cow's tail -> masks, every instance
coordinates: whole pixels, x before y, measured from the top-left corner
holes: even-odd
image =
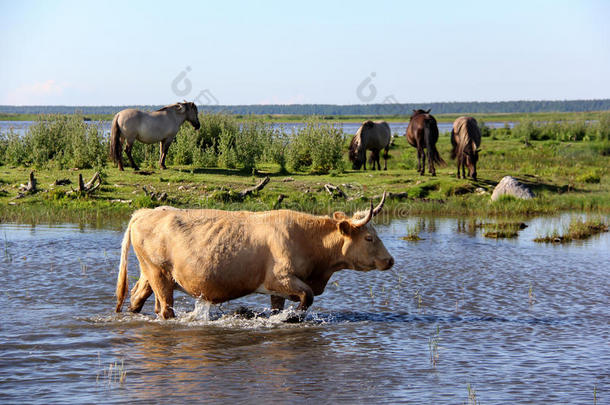
[[[116,290],[117,301],[116,312],[120,312],[126,296],[128,292],[128,282],[127,278],[128,262],[129,251],[131,243],[131,227],[135,219],[132,217],[125,232],[122,242],[121,249],[121,255]]]
[[[432,161],[436,164],[443,166],[447,165],[440,155],[436,147],[436,141],[433,141],[433,139],[438,139],[438,128],[427,120],[424,126],[424,136],[426,144],[426,147],[430,154]]]
[[[116,114],[112,122],[111,128],[110,143],[110,155],[113,161],[119,165],[119,169],[123,170],[122,169],[122,153],[121,132],[120,128],[118,124],[118,118],[119,114]]]

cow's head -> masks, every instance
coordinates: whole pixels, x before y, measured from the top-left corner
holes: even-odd
[[[337,229],[344,239],[342,249],[342,253],[350,269],[365,271],[376,269],[386,270],[392,267],[394,263],[394,259],[389,253],[383,243],[370,223],[371,219],[380,212],[385,201],[385,191],[382,199],[378,206],[374,209],[371,201],[370,210],[356,213],[352,218],[348,218],[343,212],[334,212],[333,217],[337,222]]]

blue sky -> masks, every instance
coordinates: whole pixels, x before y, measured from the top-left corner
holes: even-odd
[[[96,105],[167,104],[183,99],[222,104],[314,103],[355,104],[389,100],[401,102],[536,100],[610,98],[610,1],[448,1],[444,2],[402,1],[289,2],[281,1],[208,2],[100,1],[0,1],[0,104],[35,105]]]

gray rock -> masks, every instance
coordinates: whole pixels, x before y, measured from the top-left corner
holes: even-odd
[[[527,187],[514,178],[510,176],[505,176],[498,184],[495,188],[490,199],[495,202],[500,196],[505,195],[510,195],[517,198],[524,199],[530,199],[534,197],[534,193]]]

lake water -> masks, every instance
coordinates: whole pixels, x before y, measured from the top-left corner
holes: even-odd
[[[28,128],[37,122],[33,121],[0,121],[0,133],[5,133],[11,130],[18,134],[22,135],[26,133]],[[405,134],[409,122],[389,122],[393,134],[401,136]],[[287,123],[273,123],[275,128],[283,127],[289,133],[304,127],[305,123],[299,122],[291,122]],[[346,134],[351,135],[355,134],[361,123],[339,123]],[[452,127],[452,123],[438,123],[439,133],[450,132]],[[110,134],[111,121],[102,121],[101,125],[105,134]],[[491,128],[504,128],[505,122],[488,122],[484,123]],[[515,124],[511,122],[507,124],[511,127]]]
[[[161,321],[154,316],[154,299],[149,299],[141,314],[114,314],[114,293],[123,229],[97,229],[71,224],[57,226],[0,224],[0,242],[2,246],[0,307],[4,309],[0,327],[0,403],[199,403],[203,402],[358,403],[467,403],[469,384],[480,403],[564,403],[577,404],[608,403],[610,352],[610,233],[601,234],[588,241],[561,246],[535,244],[532,240],[570,217],[531,219],[516,240],[487,239],[457,219],[407,218],[375,226],[397,263],[391,271],[362,273],[346,270],[335,274],[323,295],[316,297],[303,324],[285,324],[281,315],[246,320],[230,314],[241,305],[262,313],[270,306],[266,296],[254,295],[209,310],[189,297],[176,292],[177,320]],[[420,242],[408,242],[401,239],[415,223],[422,228]],[[139,274],[134,253],[130,257],[130,288]],[[430,359],[437,352],[436,365]]]

